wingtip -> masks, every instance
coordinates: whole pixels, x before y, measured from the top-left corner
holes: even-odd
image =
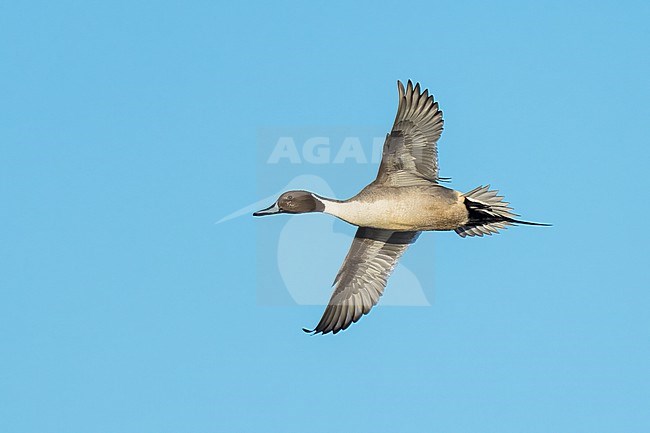
[[[414,83],[410,78],[406,83],[406,88],[401,80],[397,80],[398,91],[400,99],[406,96],[407,98],[411,95],[416,95],[421,96],[425,99],[431,99],[431,102],[437,105],[437,102],[434,101],[433,95],[430,95],[428,89],[423,90],[419,82]],[[436,109],[438,110],[436,105]]]
[[[404,95],[405,93],[405,89],[403,83],[399,80],[397,81],[399,98],[401,99]]]

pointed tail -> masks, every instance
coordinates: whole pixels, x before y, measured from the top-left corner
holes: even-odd
[[[509,203],[503,201],[504,197],[498,195],[498,191],[493,190],[489,190],[490,185],[478,187],[464,195],[469,217],[467,224],[454,230],[462,237],[491,235],[510,225],[521,224],[535,226],[550,226],[550,224],[539,223],[524,221],[516,219],[519,215],[513,213]]]

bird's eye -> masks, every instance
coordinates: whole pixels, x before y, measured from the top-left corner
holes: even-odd
[[[289,200],[292,200],[293,199],[292,195],[291,195],[287,196],[288,201]]]

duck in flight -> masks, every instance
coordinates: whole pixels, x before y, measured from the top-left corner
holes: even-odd
[[[273,205],[253,214],[259,216],[284,213],[291,214],[322,212],[332,215],[358,227],[350,249],[333,283],[333,293],[321,319],[314,329],[305,332],[326,334],[331,332],[335,334],[356,322],[376,305],[385,288],[390,275],[401,256],[423,231],[454,231],[462,237],[490,235],[510,225],[548,225],[519,220],[502,196],[487,186],[479,186],[466,194],[440,185],[437,144],[443,129],[443,117],[437,103],[427,90],[421,92],[419,83],[414,86],[409,79],[406,88],[398,81],[399,103],[396,117],[391,131],[386,138],[377,178],[349,200],[328,199],[307,191],[290,191],[283,193]]]

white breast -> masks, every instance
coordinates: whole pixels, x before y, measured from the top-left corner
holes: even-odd
[[[390,229],[407,229],[411,227],[413,222],[412,217],[413,207],[404,202],[398,202],[386,200],[379,200],[367,203],[355,201],[347,202],[325,202],[325,212],[342,219],[354,225]]]

